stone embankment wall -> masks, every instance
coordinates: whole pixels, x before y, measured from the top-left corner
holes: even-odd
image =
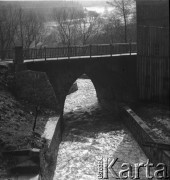
[[[151,129],[143,122],[141,118],[134,113],[129,107],[122,107],[121,110],[121,118],[123,119],[124,123],[133,135],[136,140],[139,144],[142,149],[148,157],[152,163],[153,161],[154,165],[157,165],[159,163],[163,163],[167,165],[169,174],[170,174],[170,152],[161,149],[145,146],[145,143],[149,142],[153,143],[156,141],[150,136],[151,132]]]
[[[40,164],[41,170],[40,174],[42,178],[42,180],[53,180],[53,178],[56,166],[57,161],[56,163],[58,153],[59,145],[61,141],[62,135],[62,116],[58,117],[49,121],[48,122],[46,126],[46,130],[43,135],[42,138],[44,138],[44,145],[40,153]],[[50,132],[49,130],[50,128]]]
[[[13,88],[14,86],[16,96],[20,99],[26,100],[36,105],[45,107],[50,108],[54,110],[56,110],[58,109],[58,105],[56,100],[56,96],[53,88],[45,72],[38,72],[29,70],[25,70],[20,72],[15,73],[14,83]],[[71,87],[68,93],[68,94],[72,93],[78,89],[76,82],[71,86]]]
[[[27,70],[25,71],[17,72],[15,75],[15,92],[18,98],[26,100],[32,103],[37,105],[42,106],[53,109],[56,109],[57,106],[55,94],[53,89],[47,77],[45,72],[38,72]]]

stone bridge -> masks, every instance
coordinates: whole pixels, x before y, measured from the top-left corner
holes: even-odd
[[[47,105],[48,107],[53,106],[53,108],[57,110],[60,115],[56,121],[56,124],[50,141],[45,141],[43,148],[41,149],[40,162],[42,180],[52,180],[54,174],[57,158],[59,146],[61,141],[64,124],[63,118],[63,110],[66,97],[72,85],[81,75],[86,74],[90,78],[94,85],[99,102],[103,107],[108,109],[118,115],[118,103],[131,103],[137,100],[138,96],[137,81],[137,55],[131,53],[129,54],[117,54],[104,56],[90,57],[83,57],[79,58],[77,57],[57,59],[54,58],[46,60],[42,59],[36,60],[27,60],[23,61],[23,55],[16,56],[13,64],[15,69],[16,91],[19,97],[24,97],[30,100],[32,100],[39,105]]]
[[[18,92],[19,96],[24,93],[26,98],[31,98],[31,94],[29,97],[27,91],[31,91],[29,88],[28,84],[30,85],[33,79],[38,79],[31,86],[36,86],[37,93],[39,97],[40,104],[46,102],[47,106],[51,106],[55,98],[54,108],[59,112],[60,116],[57,121],[56,126],[50,141],[45,144],[41,151],[40,163],[42,179],[45,180],[52,180],[54,174],[58,152],[60,141],[61,143],[62,134],[64,126],[63,116],[63,112],[65,100],[71,86],[82,74],[86,74],[90,78],[94,85],[99,102],[103,107],[108,109],[115,113],[115,115],[118,115],[119,109],[118,104],[123,102],[127,104],[136,101],[138,97],[136,70],[137,57],[134,53],[130,55],[121,55],[107,56],[88,58],[77,58],[57,60],[57,59],[50,60],[44,61],[45,60],[35,61],[25,61],[24,63],[18,64],[17,63],[15,67],[19,72],[16,73],[16,78],[18,86],[22,88]],[[52,91],[54,94],[53,98],[51,95]],[[47,86],[52,88],[46,88]],[[33,98],[35,99],[34,93]]]
[[[18,72],[17,79],[20,87],[25,87],[28,91],[27,84],[31,84],[25,78],[24,72],[39,72],[37,76],[41,80],[36,82],[36,86],[38,86],[38,83],[42,84],[42,79],[41,74],[43,73],[45,77],[50,83],[53,88],[55,95],[56,103],[55,108],[61,112],[63,111],[64,103],[69,90],[72,85],[82,74],[86,74],[92,81],[96,90],[97,95],[99,102],[106,107],[114,108],[117,102],[131,102],[135,101],[137,97],[136,74],[136,60],[137,56],[134,54],[129,55],[118,55],[102,57],[84,58],[73,58],[69,60],[61,60],[35,61],[27,61],[23,63],[25,70],[32,70],[30,71],[26,71]],[[39,89],[39,93],[44,93],[44,96],[47,96],[44,87],[40,85]],[[38,99],[43,99],[43,101],[47,101],[48,97],[41,98]],[[30,76],[29,75],[29,80],[35,77]],[[21,83],[24,81],[25,85]],[[47,102],[50,104],[51,102]]]

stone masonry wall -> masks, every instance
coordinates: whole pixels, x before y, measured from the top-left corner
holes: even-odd
[[[137,97],[136,74],[136,55],[132,55],[130,56],[128,55],[126,56],[104,57],[88,59],[82,59],[60,60],[53,60],[32,62],[28,62],[24,63],[27,69],[39,72],[45,72],[54,90],[57,102],[57,108],[61,113],[64,106],[64,102],[70,88],[77,78],[81,77],[82,74],[86,74],[92,81],[95,87],[98,99],[101,104],[105,107],[112,108],[118,102],[132,102],[136,101]]]
[[[40,155],[40,163],[41,173],[40,173],[42,180],[53,180],[54,173],[56,165],[56,163],[58,152],[60,141],[61,143],[62,131],[61,122],[62,118],[60,117],[58,117],[58,119],[54,121],[52,119],[51,123],[50,120],[47,125],[48,126],[47,129],[51,128],[49,129],[51,129],[50,133],[48,130],[43,136],[44,140],[44,146],[41,150]],[[50,127],[51,126],[53,127]]]
[[[150,128],[145,124],[143,122],[131,109],[127,107],[123,107],[122,109],[121,107],[121,117],[123,120],[126,126],[130,131],[133,135],[140,146],[145,153],[147,155],[151,162],[155,163],[154,165],[158,164],[159,163],[163,163],[167,165],[169,174],[170,176],[170,153],[167,151],[166,151],[156,148],[144,146],[145,142],[155,142],[149,134],[150,134]]]
[[[27,70],[25,71],[17,72],[15,75],[15,92],[18,98],[22,99],[27,100],[32,103],[36,105],[42,106],[56,110],[57,106],[55,94],[53,89],[47,77],[45,72],[38,72]]]

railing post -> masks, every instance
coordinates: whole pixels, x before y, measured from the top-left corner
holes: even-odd
[[[14,63],[17,64],[22,64],[23,62],[23,47],[21,46],[16,46],[15,49],[15,54]]]
[[[110,53],[112,57],[112,44],[110,44]]]
[[[94,54],[98,56],[99,54],[99,47],[97,43],[96,48],[97,48],[97,52],[98,53]],[[103,49],[102,50],[103,52]]]
[[[68,45],[68,59],[70,59],[70,54],[69,56],[70,52],[69,54],[70,50],[70,45]]]
[[[34,59],[37,59],[37,49],[34,49]]]
[[[75,56],[77,56],[77,48],[75,44],[74,49]]]
[[[90,59],[92,55],[92,45],[91,44],[89,45],[90,51]]]
[[[45,57],[45,62],[46,60],[46,47],[44,47]]]
[[[13,62],[15,67],[15,72],[22,70],[22,65],[24,61],[23,56],[23,47],[21,46],[16,46],[15,49],[15,57]]]
[[[57,56],[57,60],[58,60],[59,52],[59,48],[57,46],[56,50],[57,54],[56,52]]]
[[[1,60],[5,60],[6,56],[6,52],[3,50],[1,51],[0,52],[0,56]]]
[[[129,48],[130,54],[131,56],[131,41],[129,44]]]

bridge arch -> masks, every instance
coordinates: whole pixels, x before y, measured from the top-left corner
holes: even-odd
[[[68,87],[70,87],[66,90],[67,92],[66,97],[69,93],[69,91],[72,86],[74,83],[75,81],[76,83],[77,79],[81,78],[84,74],[88,77],[87,78],[91,80],[95,88],[96,91],[96,89],[95,80],[89,75],[87,73],[83,72],[81,74],[76,77],[75,77],[68,83]],[[97,91],[96,92],[97,94]]]
[[[103,107],[109,107],[109,105],[112,110],[114,105],[118,102],[127,102],[136,100],[136,91],[137,93],[136,84],[136,56],[117,56],[113,57],[106,57],[86,59],[79,59],[63,60],[61,61],[57,60],[53,60],[36,62],[26,62],[27,69],[35,71],[45,72],[54,90],[56,98],[57,110],[62,113],[63,111],[65,99],[68,92],[73,83],[83,74],[87,74],[92,81],[96,90],[97,97],[100,103],[104,105]]]
[[[64,99],[64,105],[65,107],[67,96],[68,94],[69,96],[69,92],[72,87],[72,86],[76,81],[78,88],[79,89],[75,92],[80,91],[79,86],[79,84],[81,80],[83,81],[84,80],[91,81],[91,83],[96,93],[96,97],[98,100],[97,95],[97,93],[95,85],[93,80],[86,74],[86,77],[85,78],[81,76],[85,73],[83,73],[83,74],[78,77],[78,78],[74,80],[70,83],[69,82],[70,86],[70,89],[67,90],[67,93]],[[80,81],[78,81],[79,79]]]
[[[71,70],[73,74],[68,78],[65,86],[65,93],[63,94],[62,105],[62,113],[63,113],[65,101],[68,94],[69,90],[73,84],[82,74],[86,74],[92,82],[95,88],[97,98],[99,103],[104,107],[108,109],[112,110],[116,107],[114,107],[117,103],[118,99],[117,97],[119,96],[116,91],[114,82],[111,81],[113,75],[115,76],[112,71],[107,68],[107,67],[102,65],[99,63],[93,63],[89,65],[91,66],[86,66],[80,71],[76,72]],[[112,106],[110,106],[110,103],[112,103]]]
[[[89,81],[90,79],[95,89],[97,98],[99,101],[98,96],[98,92],[100,91],[99,89],[99,85],[98,87],[96,79],[92,76],[86,71],[81,71],[83,72],[76,73],[68,79],[67,83],[66,81],[65,89],[66,87],[65,92],[63,96],[62,105],[62,112],[61,110],[62,114],[64,111],[64,107],[67,96],[69,93],[70,89],[74,83],[75,82],[84,74],[86,74],[89,79]]]

